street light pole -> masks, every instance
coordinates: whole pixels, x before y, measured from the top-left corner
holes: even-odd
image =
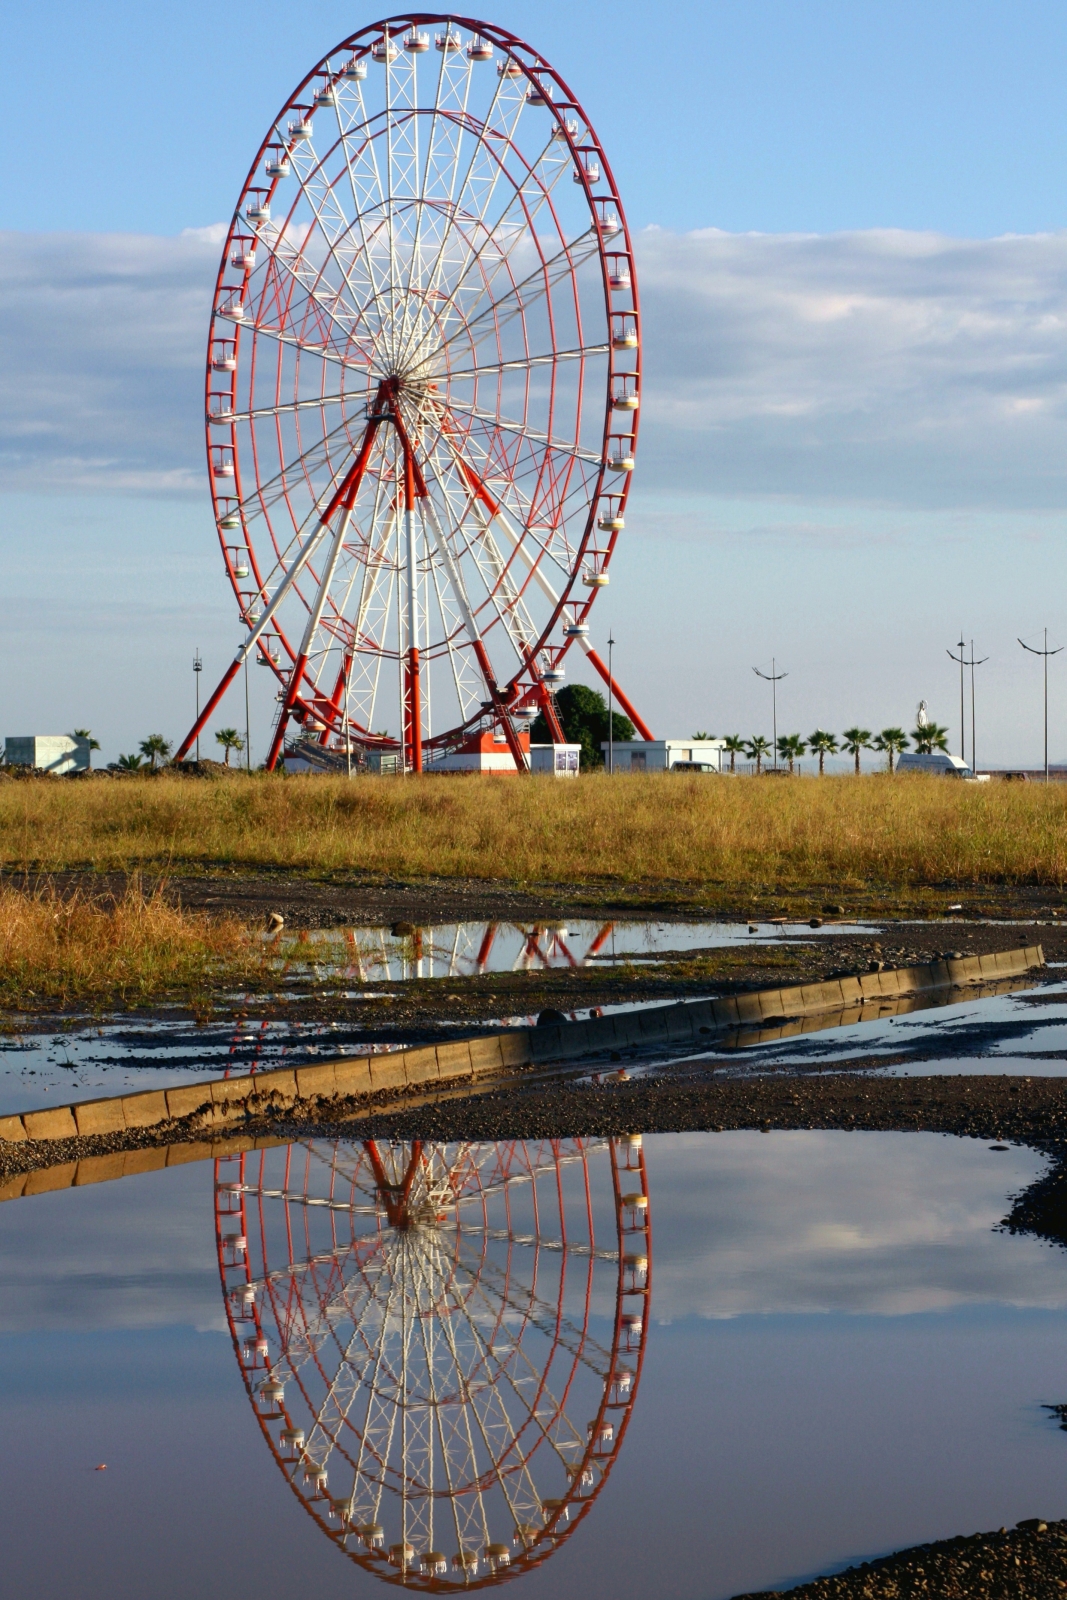
[[[608,648],[608,683],[609,695],[608,714],[609,726],[608,731],[609,735],[608,746],[608,769],[609,775],[613,775],[613,683],[612,654],[615,641],[609,631]]]
[[[751,669],[761,678],[772,683],[772,733],[774,749],[774,771],[778,770],[778,754],[776,724],[776,683],[789,674],[785,673],[776,674],[775,670],[776,664],[775,658],[772,657],[772,671],[769,675],[756,668]]]
[[[1047,626],[1044,630],[1044,648],[1040,649],[1028,645],[1019,638],[1018,642],[1029,652],[1043,657],[1044,673],[1044,782],[1048,782],[1048,657],[1060,653],[1064,647],[1060,647],[1050,651],[1047,645]]]
[[[246,771],[251,774],[250,729],[249,698],[248,662],[247,655],[244,662],[244,680],[246,715],[246,739],[245,743],[246,753]]]
[[[961,760],[966,761],[965,740],[964,680],[965,652],[965,642],[961,635],[958,645],[960,653],[958,657],[951,650],[947,650],[949,657],[960,664],[961,747]]]
[[[200,712],[199,693],[199,676],[202,670],[202,660],[197,646],[194,655],[194,661],[193,665],[196,701],[196,725],[199,729]],[[196,760],[198,764],[200,759],[199,744],[199,731],[196,740]]]

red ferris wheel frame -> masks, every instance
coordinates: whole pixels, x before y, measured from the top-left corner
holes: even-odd
[[[527,765],[516,731],[516,712],[542,710],[555,739],[563,740],[551,693],[571,646],[577,642],[605,683],[609,670],[588,640],[589,615],[622,531],[638,430],[641,374],[640,313],[632,245],[618,191],[602,146],[576,97],[554,67],[515,34],[493,25],[447,14],[409,13],[377,22],[347,37],[307,74],[276,117],[249,170],[225,245],[216,284],[208,357],[206,400],[209,473],[217,524],[228,576],[241,608],[248,635],[175,756],[181,761],[250,655],[269,666],[278,677],[280,710],[267,765],[276,765],[290,717],[312,731],[322,745],[350,739],[401,749],[405,770],[423,770],[423,750],[447,751],[477,725],[502,728],[520,771]],[[242,451],[238,433],[238,375],[244,342],[256,340],[256,323],[246,318],[257,249],[267,242],[248,215],[270,215],[270,205],[316,107],[335,96],[344,76],[359,75],[361,62],[398,54],[395,40],[418,40],[421,27],[444,27],[446,42],[468,30],[473,44],[500,53],[498,72],[525,85],[525,101],[540,105],[554,121],[552,137],[567,154],[588,209],[599,265],[606,343],[590,348],[607,356],[607,385],[599,458],[587,489],[588,505],[569,577],[557,590],[534,561],[515,586],[520,597],[538,590],[548,618],[521,646],[519,667],[501,680],[489,656],[479,621],[465,604],[444,544],[439,554],[460,603],[462,644],[476,662],[483,697],[470,716],[447,731],[423,739],[420,689],[422,670],[413,609],[404,651],[400,741],[383,738],[351,719],[346,698],[356,639],[344,648],[334,683],[310,683],[308,642],[323,619],[325,583],[316,602],[303,601],[310,614],[303,640],[292,638],[278,616],[284,600],[298,594],[323,549],[340,550],[363,483],[387,443],[398,471],[396,519],[410,530],[415,513],[429,501],[424,465],[398,378],[381,377],[366,407],[366,422],[358,437],[349,433],[350,461],[331,481],[331,492],[316,504],[310,533],[280,577],[265,572],[245,531],[243,546],[233,541],[255,492],[244,493],[242,454],[260,485],[254,449]],[[470,499],[490,521],[504,515],[494,483],[481,464],[463,453],[464,435],[448,400],[437,419]],[[614,696],[646,740],[653,735],[612,676]],[[506,564],[519,571],[518,547]]]
[[[281,1191],[264,1189],[265,1151],[217,1160],[215,1190],[217,1255],[226,1316],[246,1391],[265,1441],[284,1477],[310,1516],[347,1557],[388,1583],[438,1592],[492,1586],[539,1565],[573,1533],[598,1498],[622,1446],[639,1387],[646,1345],[651,1288],[651,1245],[647,1174],[640,1135],[609,1141],[617,1251],[617,1274],[611,1348],[603,1376],[603,1390],[583,1453],[573,1461],[569,1489],[558,1499],[542,1502],[543,1525],[516,1527],[514,1555],[499,1544],[480,1552],[486,1566],[454,1560],[451,1573],[442,1573],[438,1552],[429,1566],[413,1548],[386,1553],[371,1530],[355,1527],[343,1503],[328,1498],[324,1463],[301,1467],[305,1436],[294,1426],[298,1416],[283,1394],[293,1377],[278,1381],[288,1356],[287,1337],[299,1342],[307,1312],[292,1305],[293,1229],[287,1222],[290,1263],[270,1265],[263,1209],[265,1194],[296,1199],[300,1180],[291,1158],[305,1146],[288,1147]],[[548,1412],[562,1413],[590,1338],[593,1254],[592,1210],[587,1220],[590,1244],[582,1326],[565,1324],[561,1299],[537,1390],[529,1400],[529,1418],[512,1440],[508,1459],[497,1461],[489,1478],[528,1463],[553,1430]],[[556,1163],[556,1186],[561,1159],[580,1159],[587,1208],[591,1206],[587,1159],[600,1141],[554,1140],[527,1144],[513,1140],[496,1145],[486,1187],[513,1182],[524,1160],[537,1175],[539,1162]],[[361,1143],[378,1185],[379,1230],[406,1230],[414,1183],[430,1148],[415,1140],[401,1172],[388,1176],[380,1147],[373,1140]],[[495,1289],[501,1308],[523,1306],[523,1327],[540,1310],[518,1281],[511,1283],[510,1249],[505,1283]],[[358,1273],[357,1251],[338,1249],[322,1264],[333,1294],[347,1264]],[[559,1355],[571,1374],[556,1398],[545,1387]],[[345,1194],[330,1181],[330,1201],[343,1211]],[[251,1234],[258,1221],[260,1254],[256,1261]],[[315,1409],[301,1382],[300,1402]],[[464,1186],[463,1161],[458,1162],[459,1188]]]

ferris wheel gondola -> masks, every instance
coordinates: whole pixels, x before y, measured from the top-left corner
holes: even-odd
[[[421,770],[480,725],[502,729],[520,769],[526,766],[515,714],[533,707],[562,741],[553,698],[575,645],[606,681],[609,673],[589,640],[588,619],[623,529],[640,414],[640,313],[631,240],[607,157],[581,105],[546,59],[506,30],[456,17],[416,14],[376,23],[347,38],[306,76],[269,127],[246,181],[221,255],[208,348],[206,402],[209,479],[226,568],[247,634],[236,658],[177,754],[182,759],[244,661],[256,657],[278,676],[280,708],[267,766],[276,764],[291,719],[323,747],[396,749],[405,770]],[[652,735],[616,682],[613,693],[645,739]],[[374,731],[395,717],[396,734]]]

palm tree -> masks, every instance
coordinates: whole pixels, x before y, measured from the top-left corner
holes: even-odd
[[[117,764],[120,769],[124,771],[139,771],[143,769],[143,762],[142,758],[139,754],[119,755]]]
[[[691,734],[691,739],[695,742],[703,742],[710,741],[714,736],[708,732],[704,731],[699,731]]]
[[[157,768],[157,762],[165,761],[170,756],[172,745],[159,734],[152,734],[138,746],[142,755],[148,758],[150,762],[150,770],[154,772]]]
[[[894,760],[896,754],[908,747],[908,737],[904,730],[898,727],[890,727],[882,730],[873,742],[872,748],[880,752],[886,753],[888,757],[888,770],[891,775],[894,770]]]
[[[861,774],[860,758],[862,750],[871,748],[871,731],[855,726],[843,732],[842,739],[842,746],[848,753],[854,757],[856,775]]]
[[[948,738],[949,730],[947,726],[941,726],[934,723],[928,723],[915,729],[911,736],[918,754],[931,754],[937,751],[948,751]]]
[[[773,751],[769,741],[763,736],[755,736],[744,745],[744,753],[756,763],[756,776],[760,775],[762,771],[762,764],[764,757]]]
[[[777,750],[781,759],[788,762],[789,775],[794,775],[794,761],[804,754],[807,747],[805,741],[797,734],[779,736],[777,743]]]
[[[730,773],[735,774],[736,755],[745,753],[746,747],[744,739],[739,735],[725,735],[724,742],[725,748],[730,756]]]
[[[216,741],[225,749],[225,764],[228,768],[231,749],[239,752],[244,749],[244,742],[235,728],[230,727],[217,730],[215,734]]]
[[[89,759],[88,766],[91,770],[92,751],[101,749],[99,742],[91,735],[91,731],[87,729],[75,729],[71,737],[87,742],[89,749]]]
[[[813,753],[818,755],[820,777],[824,775],[824,764],[826,755],[836,753],[838,749],[837,739],[833,734],[817,728],[808,739],[808,744]]]

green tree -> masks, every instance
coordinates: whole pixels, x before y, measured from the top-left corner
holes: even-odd
[[[706,731],[699,731],[691,734],[691,738],[694,742],[701,741],[710,741],[714,736],[710,733]]]
[[[555,696],[556,709],[566,742],[581,745],[581,767],[586,770],[603,767],[606,755],[600,746],[608,741],[608,709],[604,697],[598,692],[582,684],[570,684],[560,689]],[[612,713],[612,730],[614,742],[625,742],[635,739],[635,728],[631,721],[616,709]],[[531,730],[531,742],[545,744],[553,742],[547,723],[542,713],[535,721]]]
[[[805,741],[797,734],[779,736],[777,743],[777,751],[781,759],[787,762],[790,775],[794,774],[794,764],[797,759],[804,754],[807,747]]]
[[[893,774],[895,756],[908,747],[908,737],[904,730],[898,727],[890,727],[882,730],[875,739],[871,747],[877,751],[888,754],[888,773]]]
[[[763,735],[755,736],[744,745],[744,753],[756,763],[756,775],[761,775],[763,759],[772,752],[772,745]]]
[[[154,772],[157,768],[157,764],[165,761],[170,756],[172,745],[159,734],[152,734],[138,746],[142,755],[149,759],[150,769]]]
[[[949,730],[947,726],[941,726],[934,723],[929,723],[925,726],[916,728],[911,736],[918,754],[931,754],[937,751],[948,751],[948,740]]]
[[[854,757],[856,775],[860,774],[860,757],[863,750],[872,748],[871,743],[871,731],[855,726],[843,732],[842,739],[842,745],[845,751]]]
[[[837,739],[833,734],[817,728],[808,739],[808,744],[812,752],[817,754],[819,763],[819,777],[823,776],[825,759],[827,755],[836,753],[838,749]]]
[[[231,727],[226,727],[215,731],[215,741],[223,747],[225,754],[225,765],[229,767],[230,751],[241,752],[244,748],[244,741],[239,735],[236,729]]]
[[[117,764],[120,769],[126,771],[138,771],[143,770],[144,764],[142,758],[139,754],[119,755]]]
[[[736,773],[736,755],[746,753],[746,743],[742,736],[735,734],[725,736],[724,740],[725,748],[730,756],[730,774]]]
[[[88,743],[89,751],[89,760],[88,765],[91,770],[92,752],[100,749],[100,743],[91,734],[91,730],[85,729],[75,729],[70,737],[84,740]]]

